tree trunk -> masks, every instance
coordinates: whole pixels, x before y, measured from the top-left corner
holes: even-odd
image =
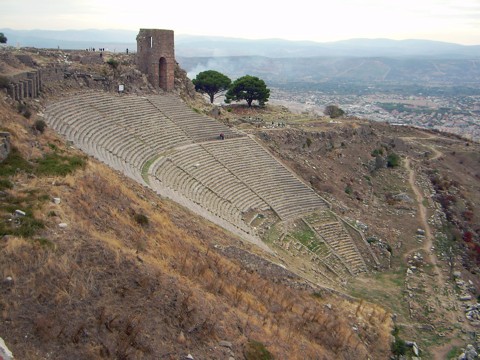
[[[214,96],[215,94],[214,93],[210,93],[209,95],[210,99],[210,101],[213,105],[214,100]]]

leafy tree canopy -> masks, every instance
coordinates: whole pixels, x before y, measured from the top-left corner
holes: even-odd
[[[5,35],[4,34],[0,32],[0,43],[4,44],[7,43],[7,39]]]
[[[336,105],[329,105],[325,107],[324,114],[330,117],[331,118],[337,118],[342,116],[346,113],[343,110]]]
[[[246,100],[249,107],[251,107],[253,101],[257,100],[262,107],[268,100],[270,94],[270,90],[267,87],[264,81],[254,76],[246,75],[235,80],[230,87],[227,93],[225,102],[230,103],[232,100],[237,101]]]
[[[213,103],[215,95],[228,89],[231,83],[231,79],[225,75],[217,71],[213,70],[209,70],[200,72],[192,82],[195,86],[195,90],[203,94],[209,94],[210,102]]]

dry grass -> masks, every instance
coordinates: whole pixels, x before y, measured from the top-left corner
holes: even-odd
[[[0,262],[4,275],[8,273],[15,278],[15,301],[4,305],[4,317],[19,321],[18,330],[32,333],[31,342],[14,349],[22,357],[35,347],[49,351],[53,348],[70,351],[77,356],[91,354],[119,358],[148,358],[161,349],[177,349],[171,343],[182,330],[187,339],[186,344],[203,350],[216,339],[231,339],[239,349],[249,339],[260,340],[277,359],[288,353],[291,360],[298,354],[343,358],[366,357],[373,349],[368,349],[365,344],[383,338],[379,336],[369,338],[370,334],[380,334],[391,326],[388,315],[365,303],[355,316],[353,304],[333,298],[319,299],[312,297],[308,291],[296,291],[281,285],[274,284],[216,253],[206,239],[198,239],[173,224],[169,214],[157,198],[158,207],[152,204],[154,195],[117,177],[112,171],[94,162],[67,182],[59,182],[54,192],[63,199],[57,210],[62,222],[69,222],[69,228],[60,231],[51,223],[50,235],[56,246],[55,251],[18,238],[9,238],[2,249],[6,256]],[[132,218],[131,209],[140,210],[149,217],[148,227],[141,227]],[[375,352],[387,353],[388,341],[383,344],[378,343]],[[200,220],[192,218],[183,218],[186,228]],[[352,323],[362,324],[357,334],[352,329]],[[331,311],[323,305],[329,301],[335,304]],[[152,332],[160,336],[147,337]],[[11,337],[20,335],[16,330]],[[12,292],[5,297],[11,299]]]

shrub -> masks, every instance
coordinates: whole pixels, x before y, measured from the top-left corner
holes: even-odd
[[[145,226],[149,224],[149,220],[147,216],[143,214],[138,214],[137,212],[134,216],[134,219],[137,223],[138,224],[142,226]]]
[[[379,242],[377,241],[379,240],[374,237],[370,237],[366,239],[368,241],[366,242],[370,244],[374,243]]]
[[[254,340],[250,340],[246,345],[244,351],[244,355],[246,360],[269,360],[274,359],[272,354],[267,350],[263,344],[259,342]]]
[[[353,190],[351,186],[349,185],[348,184],[345,188],[345,190],[344,190],[346,194],[351,195],[353,192]]]
[[[397,337],[395,337],[395,341],[392,344],[392,353],[398,356],[407,354],[406,353],[407,347],[405,341]]]
[[[105,62],[109,65],[114,69],[117,69],[119,65],[119,61],[116,60],[112,58],[110,58]]]
[[[13,188],[13,183],[10,181],[6,179],[0,179],[0,190],[11,189]]]
[[[34,128],[41,133],[43,133],[44,132],[47,125],[46,124],[44,120],[36,120],[34,124]]]
[[[401,165],[401,159],[399,155],[393,152],[389,154],[387,158],[387,166],[390,167],[397,167]]]
[[[306,139],[306,143],[307,147],[310,147],[312,143],[312,140],[311,139],[307,137]]]
[[[18,113],[22,114],[25,118],[29,119],[30,118],[32,114],[30,110],[27,105],[23,103],[19,103],[17,106],[17,109]]]

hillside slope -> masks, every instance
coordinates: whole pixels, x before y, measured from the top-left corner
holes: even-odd
[[[196,359],[255,359],[260,351],[269,351],[276,359],[333,358],[353,359],[386,358],[390,351],[390,333],[392,326],[390,314],[379,306],[353,300],[314,286],[278,265],[264,253],[255,254],[258,250],[150,191],[67,145],[48,128],[43,132],[34,129],[39,104],[34,101],[27,104],[32,114],[29,119],[17,113],[16,106],[3,96],[0,102],[0,128],[10,133],[12,150],[9,157],[0,164],[2,230],[0,267],[2,282],[0,302],[1,314],[0,335],[18,359],[108,358],[123,359],[183,358],[190,354]],[[24,216],[14,210],[25,211]]]

